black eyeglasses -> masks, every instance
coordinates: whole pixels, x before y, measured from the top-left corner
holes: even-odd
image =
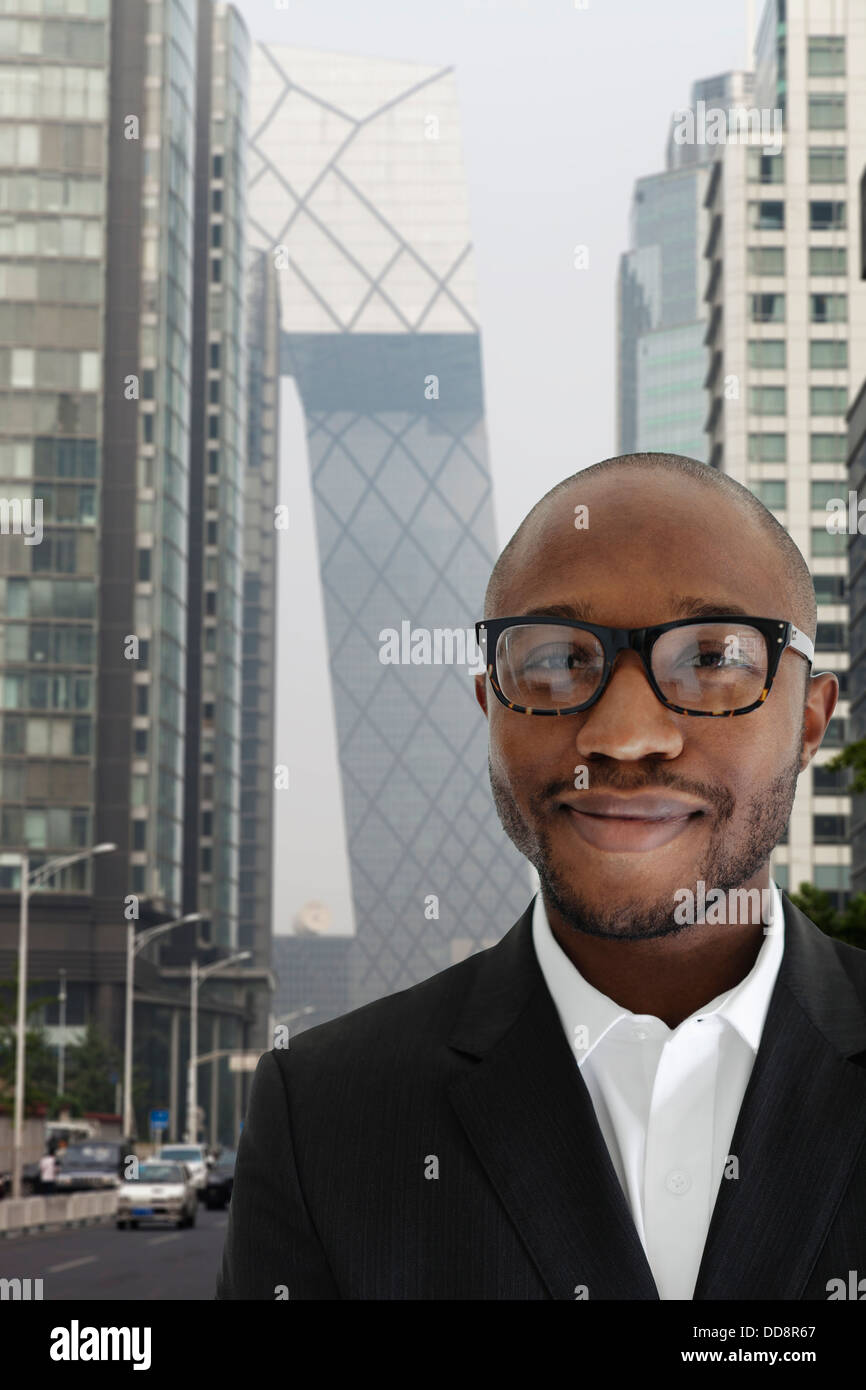
[[[571,620],[532,615],[481,620],[475,624],[476,639],[484,655],[489,679],[500,702],[517,713],[560,716],[580,712],[592,706],[605,691],[618,653],[630,649],[638,652],[653,692],[665,706],[683,715],[714,717],[742,715],[760,706],[767,698],[783,652],[789,647],[813,665],[814,644],[790,622],[760,617],[744,617],[721,614],[704,619],[685,619],[646,628],[619,629]]]

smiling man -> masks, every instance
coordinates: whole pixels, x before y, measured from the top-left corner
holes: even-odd
[[[644,454],[607,460],[560,483],[537,504],[496,562],[478,630],[488,665],[475,690],[489,724],[490,785],[504,830],[538,872],[541,891],[499,944],[408,990],[305,1033],[259,1062],[239,1150],[230,1221],[217,1292],[219,1298],[504,1299],[827,1299],[853,1269],[866,1270],[866,953],[824,936],[769,879],[769,856],[785,833],[798,779],[819,747],[839,694],[835,675],[811,673],[817,610],[809,571],[791,538],[754,496],[731,479],[679,455]]]

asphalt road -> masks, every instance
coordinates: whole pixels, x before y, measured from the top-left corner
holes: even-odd
[[[168,1226],[142,1225],[136,1230],[118,1231],[113,1224],[23,1235],[0,1240],[0,1278],[42,1278],[44,1300],[143,1300],[212,1300],[215,1292],[215,1282],[227,1226],[227,1211],[208,1211],[200,1203],[195,1228],[178,1230]]]

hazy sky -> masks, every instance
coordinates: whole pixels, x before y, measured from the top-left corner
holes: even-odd
[[[488,434],[498,534],[502,546],[541,494],[564,476],[615,452],[615,287],[618,256],[628,245],[628,213],[634,179],[662,169],[671,111],[687,104],[692,81],[746,65],[746,0],[721,5],[682,0],[589,0],[586,9],[566,0],[334,0],[236,0],[255,40],[456,67],[481,319]],[[307,662],[318,666],[313,695],[304,697],[283,645],[280,654],[278,758],[295,768],[294,793],[277,797],[276,931],[288,931],[294,911],[308,898],[325,898],[333,909],[336,931],[351,929],[342,819],[318,600],[303,633]],[[296,412],[296,441],[283,491],[309,523],[287,532],[282,549],[280,631],[298,626],[298,594],[312,598],[318,583],[312,513],[303,496],[301,416]],[[576,270],[572,262],[576,244],[588,246],[589,268]]]

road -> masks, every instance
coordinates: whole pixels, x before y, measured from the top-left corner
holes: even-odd
[[[0,1240],[0,1278],[42,1278],[44,1300],[144,1300],[212,1300],[227,1224],[227,1211],[208,1211],[200,1204],[195,1228],[189,1229],[143,1225],[137,1230],[118,1231],[113,1224],[31,1234]]]

